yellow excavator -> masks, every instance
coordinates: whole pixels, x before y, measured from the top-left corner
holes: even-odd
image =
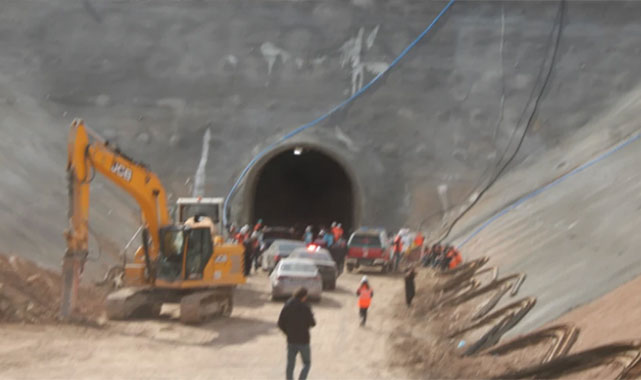
[[[192,210],[190,215],[182,215],[175,223],[171,220],[167,206],[165,189],[157,176],[144,165],[123,154],[117,147],[111,144],[86,127],[82,120],[77,119],[71,124],[69,136],[67,172],[69,184],[69,229],[65,232],[67,247],[63,262],[63,298],[61,306],[61,317],[66,320],[72,317],[79,281],[88,253],[88,223],[90,200],[90,183],[97,172],[133,197],[139,206],[142,214],[142,243],[134,255],[133,262],[125,264],[123,278],[124,286],[108,295],[106,299],[106,312],[109,319],[124,319],[140,317],[158,317],[163,303],[180,303],[180,320],[185,323],[199,323],[216,315],[230,316],[233,306],[233,289],[246,281],[243,272],[243,245],[223,244],[217,221],[199,211],[198,199],[180,201],[180,210]]]

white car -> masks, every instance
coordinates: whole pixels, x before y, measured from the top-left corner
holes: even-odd
[[[265,250],[262,254],[261,261],[261,268],[265,271],[269,271],[273,269],[278,261],[281,259],[288,257],[291,252],[295,249],[301,247],[305,247],[305,243],[301,241],[282,239],[277,239],[271,244],[269,248]]]
[[[271,290],[272,299],[277,299],[291,296],[298,288],[303,287],[307,289],[309,299],[315,301],[320,300],[323,286],[321,276],[313,260],[307,259],[287,258],[279,261],[276,267],[270,276]]]
[[[294,258],[307,259],[312,260],[317,267],[321,276],[323,283],[323,288],[331,290],[335,289],[338,275],[338,269],[328,250],[318,247],[315,248],[310,247],[306,248],[297,248],[288,256],[293,259]]]

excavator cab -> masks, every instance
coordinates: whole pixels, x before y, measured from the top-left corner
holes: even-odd
[[[178,281],[182,279],[183,266],[185,247],[185,236],[184,229],[180,226],[171,226],[160,229],[160,252],[157,273],[157,278],[170,282]]]
[[[157,278],[169,282],[173,282],[185,280],[198,280],[203,278],[203,273],[206,266],[213,253],[214,248],[211,231],[209,227],[170,226],[161,229],[161,241],[160,254],[158,266]]]

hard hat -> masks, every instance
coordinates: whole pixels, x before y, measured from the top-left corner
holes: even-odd
[[[250,227],[248,226],[250,225],[244,225],[240,230],[241,233],[245,233],[249,232]]]
[[[366,275],[364,276],[363,276],[361,280],[361,284],[368,282],[368,279]]]
[[[335,227],[337,223],[336,222],[332,222],[331,225],[331,227]]]

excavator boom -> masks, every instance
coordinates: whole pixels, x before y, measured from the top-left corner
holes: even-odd
[[[97,171],[131,195],[140,206],[144,227],[152,244],[136,253],[135,261],[144,262],[151,277],[150,265],[158,256],[160,248],[159,232],[161,227],[170,223],[165,190],[157,176],[144,165],[136,162],[119,151],[87,128],[82,120],[76,119],[71,125],[68,142],[68,153],[67,172],[69,184],[69,230],[65,233],[68,247],[63,264],[63,277],[64,285],[61,315],[63,319],[69,318],[73,309],[78,286],[79,276],[84,266],[88,250],[88,225],[90,197],[90,183]]]

